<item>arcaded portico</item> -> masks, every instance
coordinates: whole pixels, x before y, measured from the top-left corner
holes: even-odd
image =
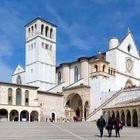
[[[106,120],[106,122],[111,115],[113,118],[117,118],[121,120],[125,126],[140,127],[140,101],[131,101],[133,102],[129,102],[116,105],[109,108],[104,108],[103,110],[103,114]]]
[[[63,93],[64,97],[64,101],[65,115],[67,119],[71,121],[76,114],[80,119],[81,120],[86,120],[87,117],[89,113],[90,105],[90,87],[88,86],[81,85],[79,86],[73,87],[66,89],[65,88]]]
[[[37,90],[35,90],[39,87],[28,86],[24,85],[15,84],[0,82],[0,121],[26,121],[30,122],[35,121],[40,121],[40,107],[38,103],[37,96]]]

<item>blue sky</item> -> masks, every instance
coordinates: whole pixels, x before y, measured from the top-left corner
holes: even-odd
[[[127,32],[127,27],[129,25],[135,39],[138,49],[140,46],[140,1],[138,0],[88,0],[0,0],[0,64],[0,81],[4,81],[11,82],[11,76],[17,64],[25,65],[25,30],[24,25],[30,21],[38,16],[40,16],[49,21],[57,25],[57,65],[61,63],[66,62],[73,61],[82,56],[90,56],[95,55],[98,51],[102,52],[108,50],[108,39],[114,36],[118,37],[120,40],[124,37]]]

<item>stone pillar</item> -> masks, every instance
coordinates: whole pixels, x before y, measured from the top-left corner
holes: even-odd
[[[63,63],[62,66],[62,82],[65,82],[65,86],[68,86],[70,82],[70,74],[69,63]]]
[[[133,117],[132,110],[130,110],[131,118],[131,127],[133,127]]]
[[[21,112],[19,112],[18,117],[18,122],[20,122],[20,116]]]
[[[40,116],[42,115],[38,114],[38,122],[42,121],[40,119]]]
[[[10,113],[8,111],[8,123],[10,120]]]
[[[30,117],[31,113],[29,113],[29,118],[28,119],[30,123]]]
[[[88,58],[84,57],[82,58],[80,58],[81,66],[81,74],[80,75],[81,79],[84,79],[84,85],[88,85],[89,83],[88,78],[89,74],[88,76],[89,70]]]

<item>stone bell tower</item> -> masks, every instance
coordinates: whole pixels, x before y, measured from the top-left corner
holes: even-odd
[[[26,74],[25,83],[29,85],[37,86],[41,89],[39,90],[47,90],[55,86],[55,78],[56,58],[56,28],[57,26],[45,20],[40,17],[38,17],[25,25],[26,31]]]

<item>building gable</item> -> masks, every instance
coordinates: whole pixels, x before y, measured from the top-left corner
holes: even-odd
[[[22,66],[18,65],[17,66],[14,72],[13,71],[13,76],[21,73],[25,72],[24,68]]]
[[[139,52],[135,43],[133,36],[131,32],[128,32],[128,33],[124,39],[123,39],[121,43],[118,47],[118,49],[124,52],[137,58],[139,58]]]

